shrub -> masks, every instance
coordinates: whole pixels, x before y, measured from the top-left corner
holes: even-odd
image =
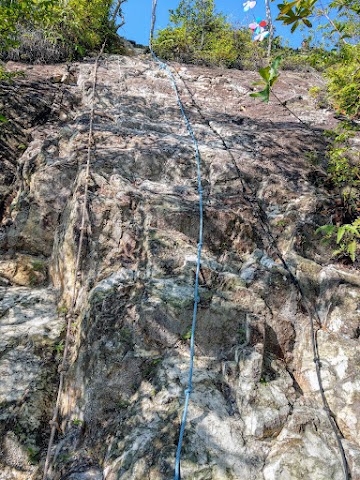
[[[203,62],[209,65],[228,67],[234,66],[238,58],[238,53],[236,50],[234,34],[230,29],[225,28],[222,30],[216,31],[209,34],[206,42],[206,46],[198,51],[195,52],[195,57],[200,63]]]
[[[260,59],[264,57],[264,46],[252,43],[250,30],[243,28],[237,29],[232,26],[221,13],[215,12],[214,0],[181,0],[176,10],[170,10],[170,25],[158,32],[153,42],[153,49],[159,57],[169,60],[213,66],[217,66],[255,69],[261,63]]]
[[[18,34],[18,41],[17,45],[2,53],[2,59],[4,60],[21,61],[22,62],[46,64],[47,63],[53,63],[65,61],[72,56],[72,49],[66,44],[62,42],[47,38],[41,30],[32,28],[19,27]]]
[[[324,225],[317,229],[316,233],[321,233],[324,237],[324,241],[328,243],[332,243],[335,249],[332,254],[341,258],[350,258],[353,263],[356,259],[356,254],[359,248],[360,228],[360,218],[358,215],[358,207],[360,199],[360,154],[356,146],[352,139],[358,129],[350,122],[344,122],[337,127],[335,131],[327,132],[327,135],[332,138],[332,143],[327,152],[328,162],[328,174],[331,185],[337,190],[340,195],[341,201],[337,211],[334,215],[337,225],[330,224]]]
[[[111,0],[24,0],[20,2],[0,2],[0,49],[3,60],[10,59],[44,63],[53,62],[80,57],[86,53],[98,49],[107,34],[110,38],[110,43],[116,42],[116,29],[109,20],[112,4]]]
[[[353,46],[349,45],[342,48],[343,59],[328,69],[325,74],[328,80],[328,89],[330,97],[335,107],[342,113],[354,118],[360,118],[360,45]]]

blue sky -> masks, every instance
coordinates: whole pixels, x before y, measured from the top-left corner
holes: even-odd
[[[152,0],[128,0],[123,6],[126,23],[123,28],[119,31],[119,34],[129,39],[134,40],[142,44],[148,44],[152,4]],[[236,24],[247,25],[253,21],[255,17],[261,17],[265,19],[265,5],[263,0],[258,1],[255,8],[245,13],[243,11],[243,2],[246,0],[217,0],[216,3],[217,10],[227,15],[229,20]],[[156,29],[160,29],[167,26],[169,18],[169,9],[174,9],[179,5],[179,0],[158,0],[157,17]],[[303,33],[297,31],[293,34],[290,33],[290,27],[283,27],[279,22],[275,22],[276,30],[276,34],[288,39],[291,46],[298,48],[301,44]],[[276,1],[271,4],[272,15],[274,20],[277,15],[278,10],[276,6]]]

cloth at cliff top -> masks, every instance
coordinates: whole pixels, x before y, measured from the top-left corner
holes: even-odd
[[[253,1],[249,0],[244,3],[243,2],[244,12],[246,12],[250,9],[254,8],[256,5],[256,1],[252,0]]]

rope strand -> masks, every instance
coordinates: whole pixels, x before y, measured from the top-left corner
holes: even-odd
[[[189,94],[193,104],[201,117],[207,124],[210,129],[220,140],[225,149],[228,153],[235,168],[239,179],[241,183],[243,196],[249,206],[253,207],[254,203],[257,210],[257,218],[259,218],[260,224],[270,244],[284,268],[288,273],[292,282],[300,294],[304,306],[307,312],[309,319],[311,335],[311,343],[313,356],[322,404],[335,436],[341,458],[344,476],[344,480],[351,480],[351,475],[344,449],[341,441],[342,435],[340,430],[336,422],[335,417],[329,406],[323,386],[321,371],[321,361],[318,348],[317,335],[317,330],[315,327],[315,318],[317,324],[321,327],[321,321],[315,307],[309,302],[300,282],[293,272],[281,253],[273,236],[268,222],[266,213],[259,201],[257,200],[255,191],[242,175],[234,156],[222,135],[205,118],[200,108],[196,103],[193,95],[183,78],[178,74]],[[288,111],[296,117],[298,121],[313,132],[315,136],[319,133],[313,130],[310,125],[301,120],[292,110],[285,106],[280,102]],[[247,197],[245,186],[251,191],[252,198]]]
[[[168,65],[160,60],[155,53],[152,46],[156,19],[157,0],[153,0],[152,9],[152,19],[151,23],[149,47],[152,55],[158,66],[166,72],[172,84],[176,97],[179,108],[194,146],[197,172],[197,184],[199,199],[199,227],[196,270],[194,292],[194,301],[190,345],[190,361],[187,387],[185,391],[185,399],[183,412],[175,461],[174,480],[181,480],[180,466],[181,462],[181,453],[184,434],[187,421],[187,417],[190,398],[193,388],[192,382],[193,378],[195,351],[195,338],[197,319],[198,306],[200,302],[199,289],[199,280],[201,264],[201,258],[203,242],[203,226],[204,222],[203,207],[203,193],[201,175],[201,158],[199,150],[198,143],[190,122],[186,114],[174,76]]]
[[[44,467],[43,480],[47,480],[56,430],[59,429],[58,420],[61,397],[64,386],[64,382],[67,369],[67,359],[70,346],[71,334],[71,326],[74,315],[77,298],[77,291],[76,284],[81,262],[81,256],[85,233],[85,227],[88,205],[88,191],[90,176],[91,155],[93,142],[93,127],[94,121],[95,97],[97,80],[97,76],[99,60],[103,53],[107,40],[106,38],[95,61],[93,77],[92,98],[88,139],[87,156],[85,171],[84,198],[81,214],[80,234],[74,273],[74,282],[70,309],[66,317],[67,322],[64,348],[62,361],[59,367],[59,382],[56,402],[53,413],[53,416],[50,422],[51,428],[46,458]]]

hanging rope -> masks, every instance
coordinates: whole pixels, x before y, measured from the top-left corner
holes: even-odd
[[[301,284],[295,275],[292,273],[290,268],[276,246],[278,257],[289,274],[292,281],[295,285],[300,293],[304,305],[309,317],[311,332],[311,339],[313,356],[320,393],[324,410],[334,433],[340,454],[341,458],[343,471],[345,480],[351,480],[351,474],[342,441],[343,436],[336,421],[336,418],[329,405],[326,397],[321,374],[321,359],[319,353],[317,337],[317,333],[322,323],[320,318],[316,309],[307,299]],[[272,93],[282,106],[303,125],[312,132],[315,136],[322,137],[321,134],[312,128],[311,125],[301,119],[296,113],[280,100],[278,96],[272,91]],[[275,240],[271,233],[269,225],[267,227],[273,245],[276,244]],[[314,318],[319,327],[315,329],[315,325]],[[262,216],[266,215],[262,209]],[[258,209],[261,209],[260,204]]]
[[[77,279],[80,268],[82,249],[84,241],[86,226],[88,203],[88,192],[90,176],[90,169],[92,153],[93,139],[94,112],[95,106],[95,97],[97,81],[97,76],[99,60],[103,53],[106,44],[105,40],[98,55],[95,60],[93,75],[92,97],[91,102],[90,118],[87,151],[87,158],[85,168],[84,197],[83,204],[81,211],[81,215],[80,234],[76,259],[74,275],[74,283],[72,293],[71,303],[69,311],[66,316],[67,324],[63,355],[62,361],[59,367],[59,382],[56,401],[51,422],[50,420],[51,430],[48,445],[47,454],[44,467],[43,480],[47,480],[56,430],[60,430],[58,420],[61,396],[64,386],[64,382],[67,369],[67,359],[70,345],[71,335],[71,325],[74,317],[77,298]]]
[[[195,350],[195,337],[197,318],[198,305],[200,301],[199,290],[199,280],[201,261],[201,257],[203,241],[203,193],[201,177],[201,158],[196,137],[194,133],[190,122],[186,114],[177,86],[174,75],[166,63],[162,62],[156,55],[152,47],[156,18],[157,0],[153,0],[152,7],[152,17],[150,35],[149,48],[154,59],[158,64],[160,68],[166,72],[173,86],[179,107],[188,131],[194,145],[197,173],[197,181],[199,200],[199,233],[197,251],[197,259],[194,292],[194,301],[192,323],[190,345],[190,361],[187,387],[185,391],[185,398],[184,407],[180,429],[178,444],[176,454],[175,465],[174,480],[181,480],[181,475],[180,469],[182,445],[186,424],[190,397],[193,387],[192,383],[193,377]]]
[[[276,253],[284,268],[288,273],[292,282],[300,294],[304,306],[307,312],[309,318],[313,359],[315,366],[319,389],[324,410],[334,433],[340,454],[344,476],[344,480],[351,480],[351,475],[342,442],[342,435],[337,423],[334,415],[330,408],[326,397],[321,374],[321,361],[318,348],[317,335],[318,330],[315,326],[315,322],[321,327],[321,321],[316,309],[307,298],[300,282],[289,266],[281,253],[273,236],[267,220],[267,216],[265,211],[260,203],[257,199],[255,191],[242,175],[235,158],[222,135],[218,132],[204,116],[200,108],[196,103],[193,95],[183,78],[178,74],[189,94],[196,109],[201,117],[211,130],[220,140],[225,149],[228,153],[235,168],[239,179],[241,183],[243,196],[249,206],[253,207],[255,205],[257,212],[256,217],[259,219],[261,227],[268,239],[269,243]],[[303,122],[290,108],[286,109],[317,136],[318,132],[314,131],[309,124]],[[247,196],[245,186],[251,191],[252,199]]]

